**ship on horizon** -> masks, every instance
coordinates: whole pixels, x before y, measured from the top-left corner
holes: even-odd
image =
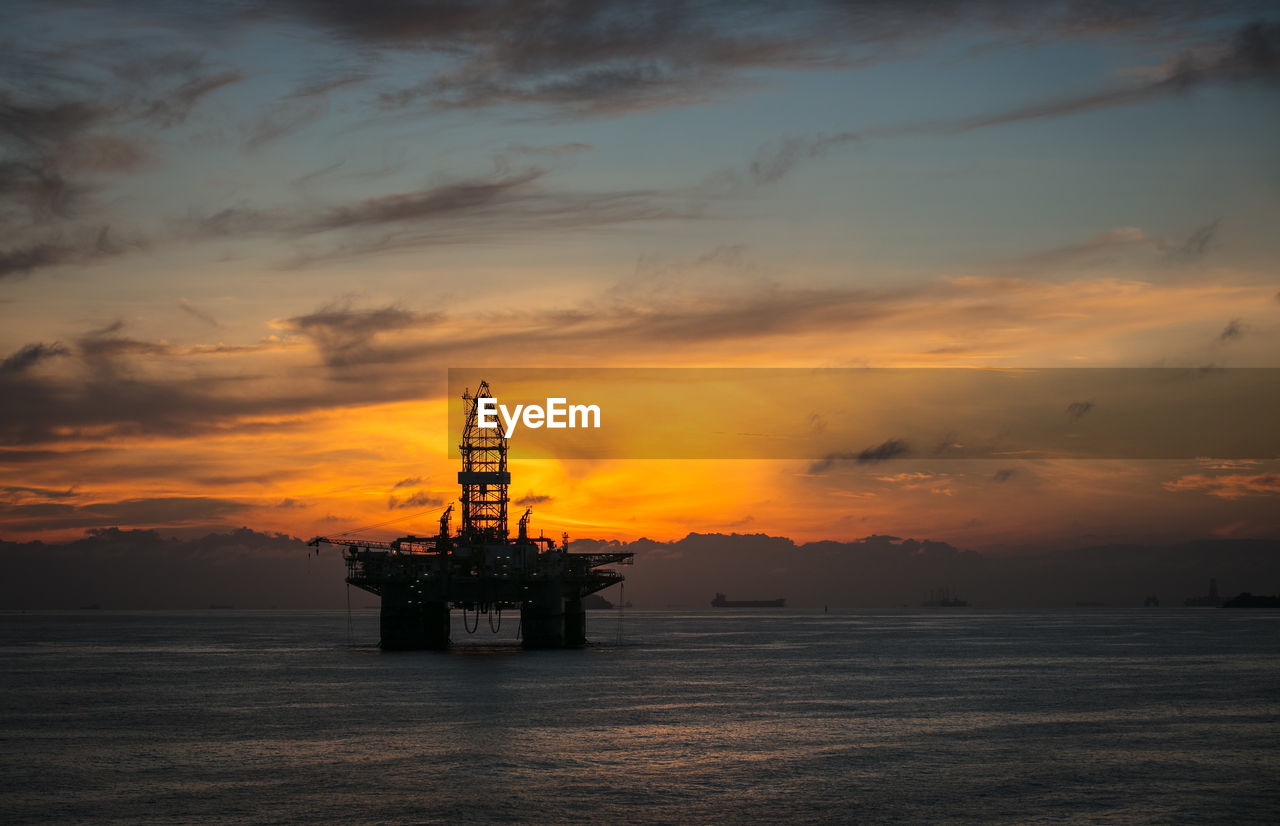
[[[968,607],[968,601],[961,599],[944,587],[944,588],[929,591],[925,600],[921,602],[921,607]]]
[[[728,600],[725,594],[717,592],[710,605],[715,608],[786,608],[784,597],[773,600]]]

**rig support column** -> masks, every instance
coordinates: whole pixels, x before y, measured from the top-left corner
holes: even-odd
[[[583,647],[586,641],[586,611],[580,598],[573,598],[564,600],[564,646],[571,648]]]
[[[407,650],[444,649],[449,646],[450,618],[448,603],[441,601],[424,601],[418,591],[408,586],[388,584],[384,589],[381,602],[380,623],[381,648],[385,650]]]
[[[565,620],[563,592],[558,583],[548,583],[537,589],[532,596],[525,599],[521,606],[522,644],[523,648],[560,648],[565,646]]]

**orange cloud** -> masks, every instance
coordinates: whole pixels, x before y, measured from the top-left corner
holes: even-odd
[[[1163,485],[1167,490],[1179,492],[1188,491],[1203,491],[1212,496],[1227,499],[1236,499],[1249,496],[1260,496],[1280,494],[1280,475],[1269,473],[1252,475],[1238,474],[1213,475],[1199,474],[1188,475]]]

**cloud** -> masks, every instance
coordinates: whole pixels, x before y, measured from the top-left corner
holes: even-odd
[[[403,498],[392,496],[388,498],[387,509],[406,509],[418,507],[425,508],[431,508],[445,504],[445,499],[441,497],[432,495],[424,491],[419,490]]]
[[[630,296],[623,300],[585,303],[577,306],[480,316],[485,328],[439,313],[415,313],[395,307],[366,310],[341,303],[308,315],[273,322],[278,329],[302,333],[315,343],[327,365],[341,371],[422,361],[442,362],[483,348],[488,352],[527,353],[531,341],[536,341],[540,352],[548,355],[582,353],[584,345],[636,352],[652,347],[654,341],[688,344],[757,339],[829,329],[847,331],[858,325],[894,316],[896,300],[912,300],[919,288],[906,288],[888,293],[843,289],[790,289],[769,285],[758,290],[740,290],[735,295],[687,296]]]
[[[1235,318],[1230,320],[1226,326],[1217,337],[1218,343],[1225,343],[1239,338],[1243,335],[1244,331],[1241,318]]]
[[[453,60],[422,82],[383,93],[382,102],[387,107],[426,105],[442,108],[472,108],[502,105],[538,106],[581,115],[613,114],[658,106],[687,104],[706,99],[710,93],[744,83],[741,73],[758,68],[806,68],[840,63],[847,47],[812,18],[831,16],[818,6],[797,15],[776,7],[743,7],[727,3],[691,4],[671,2],[640,4],[608,2],[587,5],[460,2],[450,5],[447,15],[435,7],[397,4],[392,7],[367,6],[356,13],[337,4],[314,4],[303,8],[313,19],[339,36],[390,49],[426,49],[451,55]]]
[[[194,108],[208,95],[226,86],[238,83],[245,79],[245,75],[237,70],[227,70],[210,74],[196,75],[189,78],[176,87],[159,96],[152,99],[141,113],[142,118],[153,122],[162,127],[171,127],[185,122]]]
[[[1182,244],[1169,250],[1166,255],[1171,262],[1180,263],[1189,263],[1202,260],[1214,244],[1214,239],[1221,222],[1220,218],[1194,230]]]
[[[941,473],[904,472],[885,476],[879,476],[875,478],[879,481],[896,485],[903,490],[926,490],[932,494],[949,496],[954,495],[954,489],[949,486],[949,474]]]
[[[201,364],[209,350],[186,348],[120,335],[124,325],[116,323],[83,335],[64,357],[70,359],[67,368],[49,376],[28,368],[48,357],[48,350],[21,351],[10,358],[15,369],[0,370],[0,444],[29,445],[80,439],[107,440],[152,435],[186,436],[235,428],[244,432],[289,428],[293,422],[287,415],[324,407],[327,390],[319,386],[305,392],[302,385],[278,374],[263,375],[260,370],[245,370],[243,362],[227,362],[222,375]],[[0,453],[7,463],[43,455],[53,458],[63,454],[43,454],[37,450]],[[211,367],[218,367],[227,360],[219,357]],[[134,369],[145,362],[145,370]],[[144,360],[164,358],[163,362]]]
[[[365,363],[374,341],[379,335],[430,323],[441,318],[439,313],[421,314],[407,311],[393,305],[375,309],[353,309],[349,301],[327,305],[312,313],[276,322],[278,328],[300,333],[310,338],[322,355],[326,364],[332,368],[342,368]]]
[[[323,234],[340,234],[340,239],[326,248],[309,250],[293,259],[290,266],[299,267],[318,262],[435,245],[477,241],[489,237],[541,232],[582,230],[636,222],[698,218],[701,208],[679,193],[648,190],[589,192],[558,191],[545,187],[546,171],[532,168],[518,173],[490,175],[327,206],[308,204],[293,207],[259,208],[238,206],[205,213],[194,211],[176,223],[178,237],[219,240],[263,236],[300,240]]]
[[[889,132],[899,135],[919,134],[952,135],[990,127],[1037,119],[1055,117],[1138,103],[1186,92],[1198,86],[1216,83],[1239,83],[1280,79],[1280,24],[1257,21],[1242,26],[1228,41],[1211,43],[1180,53],[1155,71],[1156,77],[1147,83],[1050,101],[1041,102],[972,118],[904,127]]]
[[[1235,32],[1229,41],[1205,44],[1182,53],[1170,62],[1165,80],[1183,88],[1202,83],[1217,82],[1246,82],[1258,80],[1274,80],[1280,77],[1280,22],[1254,21],[1243,26]]]
[[[1092,266],[1112,260],[1125,253],[1134,250],[1162,248],[1165,244],[1162,238],[1154,237],[1137,227],[1122,227],[1097,234],[1081,243],[1066,245],[1038,252],[1003,262],[1002,268],[1020,271],[1040,271],[1071,267]]]
[[[209,433],[286,431],[312,413],[352,403],[374,404],[420,398],[439,386],[422,378],[441,365],[470,362],[477,351],[494,358],[569,366],[629,361],[671,365],[714,362],[729,351],[777,365],[780,342],[796,353],[821,351],[834,366],[871,358],[886,366],[925,356],[941,327],[949,338],[971,341],[993,328],[1031,324],[1025,340],[1003,339],[1001,346],[1014,353],[1054,352],[1061,344],[1148,328],[1154,323],[1181,324],[1231,316],[1247,295],[1187,284],[1135,287],[1129,283],[1083,282],[1043,284],[1016,279],[945,279],[933,282],[868,288],[806,288],[758,284],[709,293],[658,290],[617,299],[607,292],[575,303],[429,312],[398,304],[361,307],[346,299],[330,302],[312,311],[272,322],[279,336],[241,347],[179,345],[134,334],[118,322],[86,333],[67,344],[57,370],[0,371],[0,444],[29,447],[161,436],[187,438]],[[978,436],[953,434],[943,441],[943,452]],[[1187,379],[1211,374],[1188,368]],[[856,451],[834,459],[856,460]],[[1270,300],[1270,288],[1255,295]],[[937,442],[930,436],[925,453]]]
[[[1011,1],[944,0],[917,4],[801,2],[797,3],[658,0],[644,5],[613,0],[589,4],[456,1],[444,7],[426,3],[347,4],[306,0],[274,8],[275,15],[290,15],[362,47],[408,55],[424,53],[445,56],[422,81],[384,91],[379,98],[384,107],[475,108],[501,106],[537,107],[578,116],[615,115],[653,107],[695,104],[764,81],[763,73],[864,65],[892,58],[909,44],[953,34],[980,35],[1019,42],[1139,32],[1151,40],[1174,37],[1194,21],[1223,14],[1223,9],[1189,3],[1155,4],[1141,0],[1105,4],[1033,4]],[[1194,77],[1235,77],[1253,71],[1264,56],[1246,34],[1236,57],[1204,54],[1181,73],[1186,83]]]
[[[59,170],[28,159],[0,161],[0,213],[15,223],[23,213],[30,224],[40,224],[71,217],[87,198],[93,188],[83,182],[72,182]]]
[[[993,474],[992,479],[997,482],[1002,483],[1007,481],[1013,477],[1017,472],[1015,468],[1002,468],[1004,469],[999,469]]]
[[[153,21],[125,37],[106,31],[84,31],[53,24],[34,10],[5,21],[6,39],[0,70],[8,88],[0,89],[0,224],[6,227],[4,246],[0,251],[0,279],[66,265],[85,265],[136,251],[146,246],[141,238],[125,239],[129,231],[104,226],[104,217],[118,223],[116,215],[106,215],[98,198],[120,178],[146,170],[160,155],[160,131],[181,124],[213,93],[245,78],[238,70],[209,65],[200,52],[159,48],[146,33]]]
[[[393,485],[393,489],[399,489],[413,487],[420,484],[424,481],[424,477],[412,477],[399,480]]]
[[[322,100],[305,103],[295,100],[287,100],[272,107],[253,121],[242,125],[242,131],[245,136],[241,147],[247,150],[256,150],[269,143],[297,132],[324,116],[328,111],[328,104]]]
[[[77,61],[77,48],[10,48],[9,75],[30,80],[19,84],[22,95],[0,89],[0,148],[7,157],[0,164],[0,217],[23,232],[76,217],[92,206],[91,196],[102,187],[102,176],[132,173],[144,168],[151,158],[147,139],[122,133],[144,124],[166,128],[182,122],[207,95],[244,77],[236,70],[209,71],[199,57],[182,53],[148,54],[146,45],[105,40],[95,44],[93,61]],[[27,241],[17,249],[48,253],[52,244]],[[19,214],[26,214],[26,226],[16,225]]]
[[[865,449],[857,454],[856,462],[860,464],[873,463],[878,463],[907,454],[910,447],[903,441],[896,439],[890,439],[877,446]]]
[[[839,452],[827,454],[824,458],[811,464],[809,468],[810,473],[823,473],[832,468],[837,462],[852,461],[858,464],[875,464],[908,454],[910,450],[908,443],[898,439],[889,439],[879,445],[867,448],[859,452]]]
[[[178,304],[183,311],[195,318],[214,327],[221,326],[217,320],[210,314],[195,307],[185,298],[180,298]]]
[[[1249,468],[1260,463],[1260,460],[1238,459],[1219,459],[1208,457],[1201,457],[1197,459],[1206,469],[1217,470],[1240,470]]]
[[[513,193],[543,176],[539,169],[491,180],[475,180],[449,184],[409,193],[382,196],[325,210],[306,218],[300,227],[305,233],[409,221],[419,221],[482,210],[499,203],[509,203]]]
[[[969,117],[839,132],[833,135],[793,136],[762,147],[746,167],[746,178],[756,185],[773,183],[790,173],[803,160],[817,158],[838,147],[864,140],[959,135],[978,130],[1041,119],[1061,117],[1109,108],[1133,105],[1188,92],[1202,86],[1217,84],[1268,83],[1272,89],[1280,86],[1280,23],[1255,21],[1238,28],[1230,38],[1203,44],[1179,53],[1148,72],[1151,78],[1145,82],[1052,100],[1040,101],[999,111]],[[740,186],[741,176],[736,170],[726,169],[712,175],[705,187],[712,189]],[[1187,252],[1203,254],[1213,236],[1213,228],[1205,227],[1201,237],[1192,236]],[[1073,5],[1072,12],[1084,11]]]
[[[549,495],[537,494],[529,492],[512,503],[518,506],[525,507],[552,502],[555,498]]]
[[[124,321],[117,321],[98,330],[92,331],[78,340],[77,347],[80,355],[86,359],[96,361],[101,368],[102,362],[128,355],[158,356],[171,354],[172,348],[165,342],[155,342],[126,337],[117,334],[124,328]]]
[[[25,247],[0,251],[0,278],[11,275],[26,273],[33,270],[58,264],[76,258],[76,252],[73,248],[47,243],[40,243]]]
[[[20,373],[42,361],[52,358],[68,355],[70,351],[60,342],[49,344],[39,342],[26,345],[0,362],[0,373]]]
[[[50,239],[25,246],[0,251],[0,279],[69,263],[88,264],[119,256],[146,246],[146,241],[137,237],[120,240],[113,236],[109,226],[103,226],[95,230],[84,229],[70,234],[59,233]]]
[[[984,271],[993,275],[1027,277],[1062,272],[1077,277],[1083,269],[1108,266],[1117,262],[1126,262],[1142,254],[1150,264],[1186,265],[1203,259],[1211,245],[1220,221],[1216,220],[1197,229],[1181,241],[1150,233],[1140,227],[1119,227],[1096,233],[1082,241],[1065,244],[997,261],[984,266]]]
[[[1070,403],[1066,409],[1066,413],[1070,422],[1074,423],[1079,421],[1094,409],[1094,402],[1090,401],[1079,401]]]
[[[70,100],[41,103],[25,102],[7,92],[0,92],[0,136],[14,143],[28,147],[39,148],[51,147],[64,143],[102,121],[108,112],[99,106],[84,101]]]
[[[529,355],[531,341],[543,357],[556,358],[589,352],[642,352],[655,341],[709,343],[757,339],[791,331],[849,330],[858,320],[891,317],[894,297],[855,291],[792,291],[771,288],[756,294],[741,293],[733,302],[656,298],[558,309],[538,307],[495,315],[447,315],[391,305],[367,308],[353,306],[350,299],[331,302],[312,312],[273,322],[284,338],[240,347],[177,346],[166,341],[130,335],[121,321],[84,333],[73,343],[67,369],[46,377],[26,368],[37,351],[11,355],[13,369],[0,372],[0,444],[29,445],[78,438],[129,438],[147,435],[190,436],[211,432],[291,427],[291,416],[331,408],[348,393],[329,383],[360,381],[360,400],[371,403],[421,397],[421,371],[406,369],[406,365],[442,364],[483,347],[487,352]],[[310,342],[329,374],[324,375],[278,361],[296,350],[299,339]]]
[[[325,96],[338,89],[361,84],[372,79],[372,75],[360,72],[339,75],[316,81],[300,86],[286,96],[290,98],[304,98]]]
[[[187,533],[191,538],[181,539],[153,530],[89,527],[83,536],[64,542],[21,543],[0,542],[0,551],[8,562],[11,574],[0,588],[0,604],[7,608],[40,606],[73,608],[97,603],[109,608],[202,608],[212,604],[231,604],[241,607],[299,607],[343,604],[341,555],[326,553],[319,561],[306,561],[309,550],[301,540],[278,533],[261,533],[244,528],[232,529],[215,523],[169,526],[163,533]],[[312,570],[309,576],[300,576],[300,564]],[[225,528],[221,533],[207,534],[209,528]]]
[[[563,143],[532,146],[524,144],[508,144],[505,150],[512,153],[540,156],[557,157],[568,154],[574,154],[594,150],[593,145],[579,142]]]
[[[1194,474],[1183,476],[1172,482],[1163,483],[1166,490],[1176,492],[1190,492],[1201,491],[1218,498],[1235,499],[1252,496],[1280,495],[1280,475],[1268,473],[1266,474],[1228,474],[1218,475]]]
[[[31,531],[85,527],[188,525],[216,524],[251,507],[247,504],[233,500],[208,497],[167,496],[138,498],[76,505],[57,503],[0,504],[0,520],[14,530]]]
[[[761,148],[748,166],[749,176],[755,185],[770,184],[786,176],[801,160],[818,158],[832,149],[861,140],[860,135],[852,132],[843,132],[833,135],[819,135],[807,137],[789,137]]]
[[[7,448],[0,448],[0,464],[11,466],[16,465],[38,465],[61,461],[78,461],[102,453],[104,448],[98,447],[88,448],[55,450],[23,448],[19,449]],[[5,432],[0,428],[0,435]]]
[[[56,500],[74,498],[79,495],[74,487],[64,490],[27,486],[0,486],[0,492],[10,496],[31,497],[47,500]]]

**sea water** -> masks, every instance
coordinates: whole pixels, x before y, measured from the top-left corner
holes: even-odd
[[[808,613],[796,611],[588,612],[589,647],[578,651],[522,651],[510,615],[493,635],[486,616],[471,636],[456,611],[453,651],[382,653],[377,647],[377,613],[263,611],[0,613],[0,823],[411,823],[967,822],[1268,823],[1280,822],[1280,612],[1177,609],[1016,612],[941,609],[882,613]]]

